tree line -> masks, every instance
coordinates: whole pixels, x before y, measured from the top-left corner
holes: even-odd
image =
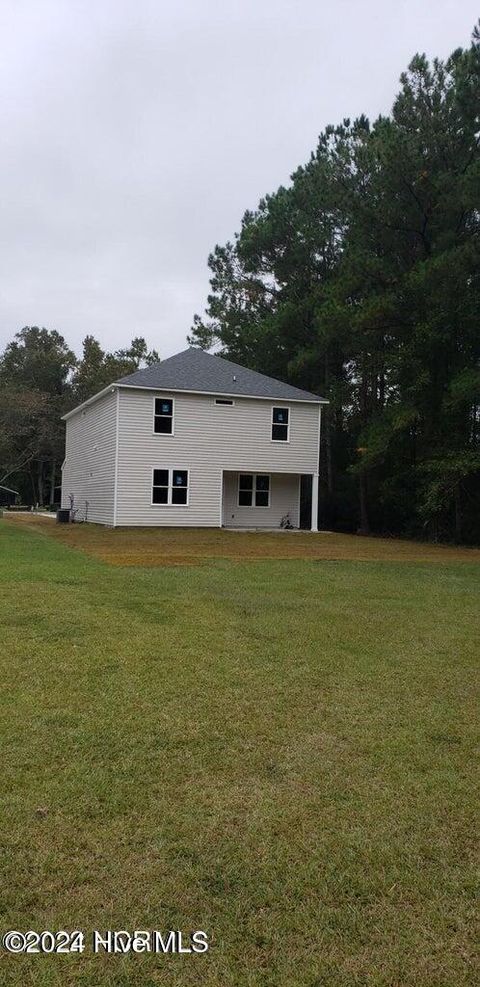
[[[61,416],[115,380],[159,359],[158,352],[149,349],[143,337],[135,337],[127,349],[106,353],[92,334],[84,338],[82,356],[78,359],[59,332],[37,327],[25,327],[15,335],[0,357],[0,484],[18,491],[23,504],[55,504],[60,500],[61,466],[64,457],[65,431]]]
[[[364,116],[325,128],[309,161],[294,172],[290,184],[263,198],[255,211],[246,211],[239,232],[230,243],[216,246],[209,259],[211,289],[204,317],[195,316],[188,341],[328,398],[321,445],[320,524],[325,527],[479,543],[480,539],[480,331],[480,29],[476,27],[469,47],[455,50],[446,61],[416,55],[400,78],[400,88],[390,114],[371,122]],[[0,483],[18,489],[24,503],[56,502],[65,440],[61,415],[113,381],[159,358],[142,337],[133,339],[129,348],[108,353],[91,334],[84,339],[82,356],[77,359],[59,332],[27,326],[9,343],[0,358]]]
[[[479,240],[480,220],[480,31],[476,26],[470,47],[456,50],[444,61],[416,55],[400,78],[400,87],[390,114],[371,122],[364,116],[325,128],[310,159],[292,175],[291,184],[263,197],[255,211],[247,211],[235,239],[215,248],[209,259],[211,289],[205,316],[195,316],[189,341],[206,348],[214,346],[233,360],[328,397],[321,451],[321,523],[327,527],[473,542],[480,541],[479,497],[480,493],[480,289]]]

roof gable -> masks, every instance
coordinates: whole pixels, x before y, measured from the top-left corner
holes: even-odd
[[[198,347],[191,347],[163,361],[137,371],[119,380],[117,384],[135,387],[165,390],[174,390],[246,396],[283,400],[323,402],[321,397],[241,366],[216,355],[208,353]]]

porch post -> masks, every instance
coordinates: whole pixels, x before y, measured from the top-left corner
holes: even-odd
[[[219,522],[218,527],[221,528],[223,527],[223,511],[224,489],[224,471],[222,468],[220,471],[220,493],[219,516]]]
[[[318,499],[319,477],[319,473],[314,473],[312,477],[312,491],[311,514],[311,531],[316,532],[318,531]]]

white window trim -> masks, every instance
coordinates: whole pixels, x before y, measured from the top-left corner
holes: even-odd
[[[286,405],[281,405],[277,404],[272,407],[271,413],[270,436],[270,441],[274,443],[289,444],[290,442],[290,435],[291,413],[292,410],[290,406]],[[288,411],[287,439],[273,439],[273,425],[282,423],[274,423],[273,419],[274,409],[281,409]]]
[[[189,506],[190,482],[191,469],[184,467],[166,467],[157,465],[152,467],[151,480],[151,506],[155,508],[185,508]],[[180,504],[172,503],[173,475],[175,471],[180,471],[187,472],[187,500],[185,504]],[[154,471],[160,469],[166,470],[168,474],[167,503],[155,503],[153,500],[153,492],[154,486],[159,487],[158,485],[154,485]]]
[[[170,438],[174,436],[175,428],[175,399],[173,396],[156,394],[153,398],[152,432],[153,435],[157,438]],[[156,400],[168,400],[172,402],[172,429],[171,433],[159,433],[155,431],[155,417],[157,417],[155,413],[155,404]]]
[[[235,400],[231,398],[216,397],[214,400],[214,405],[222,407],[231,407],[235,406]]]
[[[237,497],[237,508],[253,509],[251,508],[260,509],[269,509],[271,505],[271,474],[266,472],[256,473],[251,473],[245,470],[238,473]],[[268,496],[268,503],[265,505],[258,505],[255,503],[256,485],[256,480],[257,476],[268,476],[269,481]],[[248,505],[240,504],[240,477],[243,475],[247,476],[252,476],[253,480],[252,493],[252,504]],[[258,491],[262,493],[266,491]]]

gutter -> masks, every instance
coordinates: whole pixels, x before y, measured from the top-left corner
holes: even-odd
[[[108,386],[64,415],[61,420],[67,421],[73,416],[102,397],[119,389],[138,390],[169,394],[190,394],[204,396],[252,399],[273,402],[280,402],[313,405],[323,405],[330,404],[329,400],[318,397],[313,399],[288,397],[276,395],[269,396],[249,394],[241,394],[234,392],[196,390],[189,388],[174,388],[163,386],[152,386],[132,384],[115,383]]]

